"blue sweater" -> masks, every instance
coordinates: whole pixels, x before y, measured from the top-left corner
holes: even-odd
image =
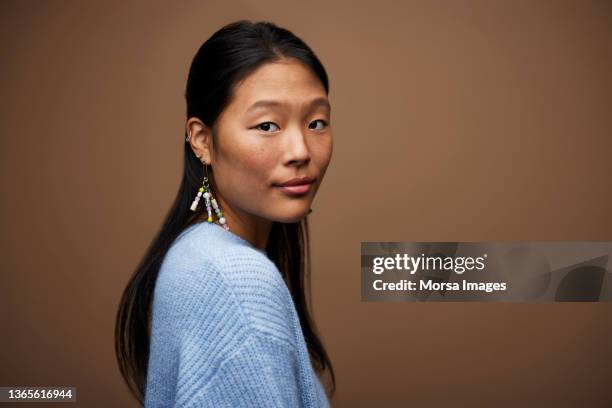
[[[200,222],[185,229],[172,244],[162,263],[156,283],[153,298],[149,362],[145,396],[145,407],[329,407],[329,402],[311,363],[297,313],[289,291],[278,269],[265,253],[237,235],[214,223]]]

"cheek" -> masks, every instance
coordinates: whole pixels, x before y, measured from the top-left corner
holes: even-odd
[[[328,166],[332,156],[333,148],[333,143],[331,138],[322,141],[315,146],[314,147],[312,152],[313,160],[319,170],[324,172]]]
[[[231,195],[243,197],[256,197],[263,193],[271,181],[270,177],[274,162],[269,152],[262,148],[255,148],[243,149],[233,150],[231,156],[228,155],[221,170],[223,174],[221,178],[227,195]]]

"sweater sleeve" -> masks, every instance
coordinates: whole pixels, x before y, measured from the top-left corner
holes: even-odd
[[[278,286],[283,282],[277,271],[270,270],[264,261],[258,263],[249,258],[234,257],[231,265],[219,265],[182,254],[162,265],[154,293],[148,370],[145,397],[145,407],[295,407],[314,406],[312,391],[312,376],[306,365],[307,358],[295,338],[296,317],[290,312],[287,288]]]
[[[222,363],[212,380],[204,387],[196,392],[183,406],[188,408],[205,407],[232,408],[245,407],[295,408],[305,406],[300,399],[299,372],[299,359],[297,351],[294,347],[264,335],[254,334],[248,338],[240,348]]]

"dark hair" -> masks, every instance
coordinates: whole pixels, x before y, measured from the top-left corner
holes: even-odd
[[[264,64],[287,58],[294,58],[309,67],[318,77],[329,94],[329,86],[326,71],[314,52],[300,39],[289,31],[269,22],[251,22],[247,20],[240,20],[224,26],[203,43],[194,57],[189,71],[185,93],[187,109],[187,118],[196,117],[212,129],[213,149],[216,145],[216,120],[232,99],[235,86],[256,69]],[[204,176],[203,165],[195,156],[189,143],[185,143],[184,154],[184,172],[178,193],[162,225],[130,279],[123,293],[117,313],[115,331],[115,351],[121,373],[133,395],[143,404],[146,383],[149,349],[151,305],[155,284],[162,261],[175,238],[187,227],[201,218],[202,205],[196,213],[189,210],[190,204]],[[284,223],[274,222],[265,252],[278,268],[287,284],[295,304],[313,365],[318,375],[329,369],[332,382],[331,394],[335,393],[336,385],[333,367],[310,316],[310,255],[308,221],[306,217],[297,223]],[[183,141],[188,135],[186,129]],[[210,179],[214,186],[214,176]]]

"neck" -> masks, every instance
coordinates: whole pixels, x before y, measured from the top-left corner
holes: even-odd
[[[272,221],[240,211],[236,211],[229,207],[224,199],[217,193],[215,197],[222,211],[230,232],[249,242],[258,249],[265,251],[272,226]],[[205,209],[200,218],[202,221],[207,222],[208,215]],[[221,225],[213,211],[212,219],[216,224]]]

